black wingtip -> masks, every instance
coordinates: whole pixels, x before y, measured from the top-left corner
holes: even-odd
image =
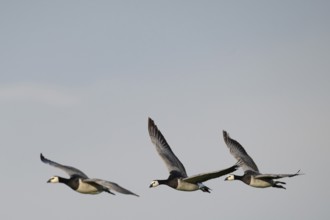
[[[223,137],[224,139],[228,139],[229,135],[227,132],[228,131],[223,130]]]
[[[298,170],[296,173],[289,177],[291,177],[301,175],[305,175],[305,173],[300,173],[301,170]]]
[[[155,125],[154,121],[149,117],[148,118],[148,127],[153,126]]]
[[[45,158],[42,153],[40,153],[40,157],[41,161],[43,161],[44,163]]]
[[[158,129],[156,125],[153,120],[149,117],[148,120],[148,127],[149,133],[154,133],[156,129],[157,131]]]
[[[48,159],[44,157],[42,153],[40,153],[40,158],[42,162],[47,164],[48,162],[49,164],[49,160]]]

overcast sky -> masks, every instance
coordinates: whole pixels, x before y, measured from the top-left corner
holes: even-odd
[[[276,219],[329,219],[330,192],[329,188],[328,155],[330,151],[330,1],[120,1],[4,1],[0,1],[0,128],[1,212],[0,219],[85,219],[89,218],[126,220],[131,219],[236,219],[240,217]],[[227,130],[232,137],[241,143],[264,173],[293,173],[300,169],[307,175],[285,179],[287,190],[271,188],[256,189],[239,182],[224,182],[224,177],[206,182],[212,193],[177,191],[165,186],[149,189],[150,181],[168,177],[168,172],[151,142],[147,130],[147,117],[153,119],[190,175],[229,167],[236,162],[222,140],[222,130]],[[79,168],[89,176],[113,181],[140,195],[140,198],[119,194],[82,195],[61,184],[45,184],[52,175],[67,176],[64,172],[41,162],[38,155],[42,153],[54,161]]]

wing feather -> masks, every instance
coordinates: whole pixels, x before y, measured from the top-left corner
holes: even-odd
[[[229,134],[225,131],[223,131],[223,137],[226,144],[229,149],[231,154],[239,161],[241,162],[241,165],[240,165],[244,172],[249,171],[255,171],[253,172],[259,173],[259,170],[257,166],[253,160],[247,153],[244,148],[240,145],[240,143],[235,140],[230,138]]]
[[[224,175],[231,173],[237,170],[238,166],[239,165],[235,165],[226,169],[216,171],[212,172],[199,174],[185,178],[184,177],[184,181],[191,183],[199,183],[212,179],[217,178]]]
[[[300,170],[295,173],[293,174],[263,174],[257,175],[253,178],[262,179],[278,179],[286,177],[293,177],[299,175],[303,175],[300,172]]]
[[[79,176],[83,178],[88,178],[86,174],[85,174],[81,171],[73,167],[69,166],[67,166],[57,163],[46,158],[41,154],[40,153],[40,157],[41,161],[45,163],[60,169],[67,173],[70,177],[75,176],[73,175]]]
[[[148,129],[150,137],[152,142],[155,146],[158,153],[164,162],[169,172],[175,171],[180,173],[183,177],[187,177],[187,174],[185,169],[183,165],[173,152],[162,134],[158,129],[154,122],[151,118],[149,118],[148,123]]]
[[[92,178],[94,179],[85,179],[82,181],[89,183],[95,183],[104,187],[109,190],[113,190],[120,193],[124,194],[133,195],[138,197],[140,196],[122,187],[116,183],[100,179]]]

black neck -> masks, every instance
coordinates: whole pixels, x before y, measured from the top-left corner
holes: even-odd
[[[240,176],[234,175],[234,179],[237,180],[241,180],[242,182],[243,176]]]
[[[68,179],[61,177],[59,177],[59,182],[64,184],[68,186],[74,190],[77,190],[79,187],[79,177],[74,176]]]
[[[58,177],[60,183],[64,183],[64,184],[68,185],[68,183],[70,179],[67,179],[62,177]]]
[[[160,186],[161,185],[167,185],[168,184],[168,180],[157,180]]]

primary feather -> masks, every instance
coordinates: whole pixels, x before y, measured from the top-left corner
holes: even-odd
[[[246,172],[247,171],[252,171],[256,173],[259,173],[259,170],[257,166],[253,160],[247,153],[243,147],[235,140],[230,138],[229,134],[225,131],[223,131],[223,137],[226,144],[230,151],[230,152],[240,163],[241,168]]]
[[[88,178],[88,176],[78,169],[73,167],[60,164],[50,160],[46,158],[41,154],[40,153],[40,157],[41,161],[45,163],[60,169],[67,173],[70,177],[75,176],[79,176],[83,178]]]
[[[158,153],[164,162],[169,172],[175,171],[181,174],[182,177],[187,177],[187,174],[185,169],[183,165],[173,152],[162,134],[158,129],[154,122],[151,118],[149,118],[148,123],[148,129],[150,137],[152,142],[155,146],[157,150]]]
[[[125,194],[126,194],[134,195],[138,197],[140,196],[122,187],[116,183],[100,179],[92,178],[94,179],[87,179],[83,180],[84,182],[91,183],[95,183],[100,185],[108,189],[109,190],[113,190],[120,193]]]
[[[233,172],[237,170],[238,166],[236,165],[233,166],[229,168],[212,172],[204,173],[191,176],[184,178],[184,181],[191,183],[198,183],[202,182],[219,177]]]

